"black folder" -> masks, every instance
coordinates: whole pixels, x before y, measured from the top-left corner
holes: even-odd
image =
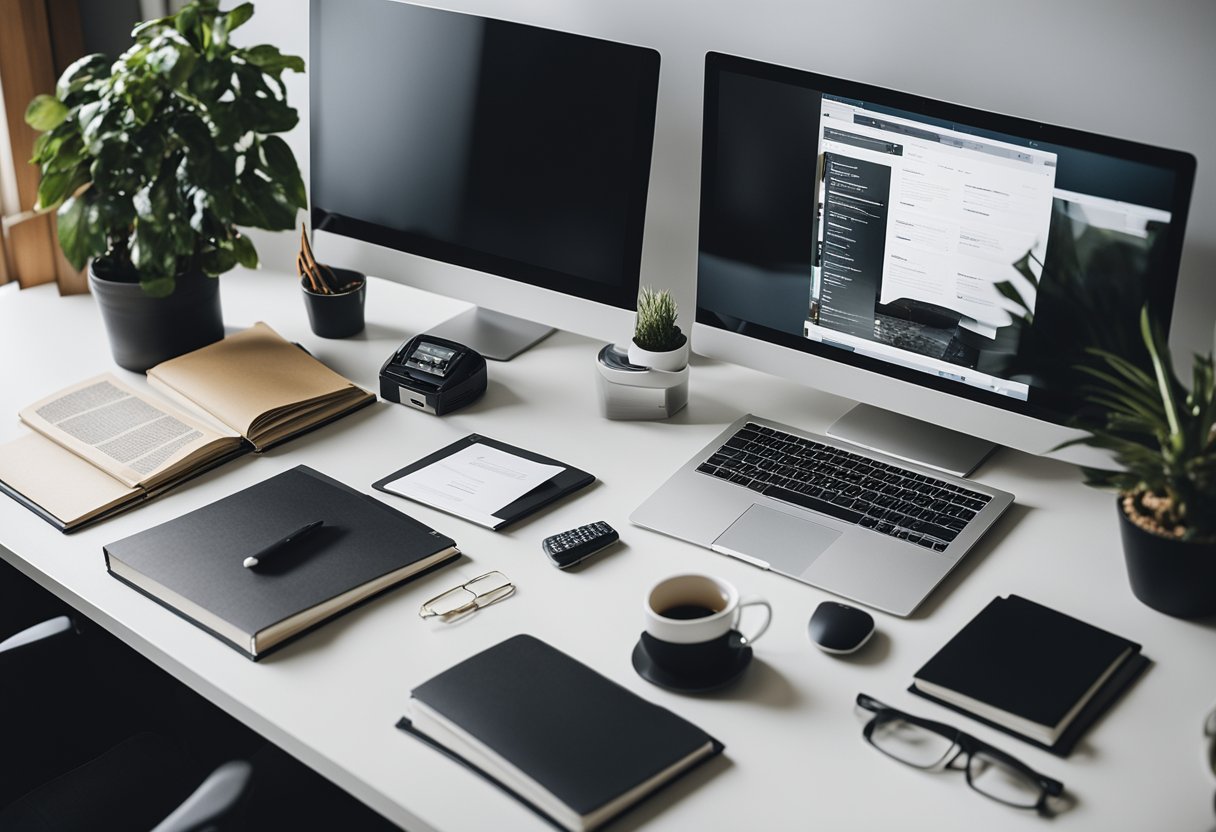
[[[386,485],[408,474],[426,467],[473,444],[482,444],[534,462],[561,467],[561,472],[491,515],[500,521],[489,527],[497,531],[594,482],[594,475],[549,457],[477,434],[470,434],[373,483],[375,489],[401,497],[399,493],[386,489]],[[443,506],[427,504],[444,512]]]

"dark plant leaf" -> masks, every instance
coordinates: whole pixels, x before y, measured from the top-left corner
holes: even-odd
[[[1030,268],[1030,264],[1035,261],[1030,250],[1026,250],[1028,251],[1018,260],[1013,263],[1013,267],[1037,290],[1039,286],[1039,279]],[[1029,311],[1029,307],[1022,303],[1022,305]]]
[[[97,79],[109,77],[111,62],[104,54],[96,53],[78,59],[68,66],[61,75],[56,86],[56,97],[66,103],[69,97],[82,89],[87,84]]]
[[[265,164],[263,168],[270,177],[285,193],[295,207],[307,208],[307,194],[296,159],[291,149],[283,139],[277,136],[269,136],[261,142],[261,151]]]
[[[232,249],[238,263],[247,268],[257,268],[259,265],[259,259],[255,246],[249,238],[240,234],[236,234],[232,239]]]

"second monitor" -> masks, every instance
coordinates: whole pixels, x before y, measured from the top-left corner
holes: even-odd
[[[1081,406],[1076,394],[1086,347],[1098,346],[1136,359],[1140,307],[1147,301],[1164,326],[1170,319],[1196,160],[1188,154],[941,102],[901,92],[711,52],[707,55],[695,351],[780,375],[875,406],[831,433],[862,445],[931,464],[932,447],[897,448],[901,441],[928,432],[924,423],[953,429],[944,450],[956,451],[972,437],[1043,454],[1070,435],[1066,427]],[[975,460],[937,466],[963,474]],[[891,420],[890,412],[920,420]]]

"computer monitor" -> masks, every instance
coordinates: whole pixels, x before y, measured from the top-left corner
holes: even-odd
[[[310,26],[311,212],[316,247],[322,260],[478,304],[475,323],[467,317],[438,334],[476,348],[488,357],[505,359],[550,330],[529,321],[615,341],[630,330],[638,289],[657,94],[659,55],[650,49],[499,20],[384,0],[312,1]]]
[[[996,443],[1042,455],[1078,432],[1068,426],[1080,405],[1078,364],[1092,345],[1136,356],[1139,312],[1146,301],[1164,327],[1170,319],[1196,160],[1188,154],[983,111],[798,70],[710,52],[706,60],[701,206],[694,351],[790,378],[863,403],[828,432],[862,445],[964,474]]]

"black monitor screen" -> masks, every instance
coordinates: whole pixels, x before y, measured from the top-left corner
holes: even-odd
[[[312,226],[354,238],[621,307],[632,308],[637,294],[660,57],[653,50],[528,26],[384,0],[312,0],[310,73]]]
[[[1164,328],[1170,319],[1195,163],[1191,155],[1034,122],[805,72],[712,53],[707,58],[698,278],[697,321],[1062,424],[1077,410],[1078,370],[1090,345],[1144,360],[1138,326],[1140,308],[1147,302]]]

